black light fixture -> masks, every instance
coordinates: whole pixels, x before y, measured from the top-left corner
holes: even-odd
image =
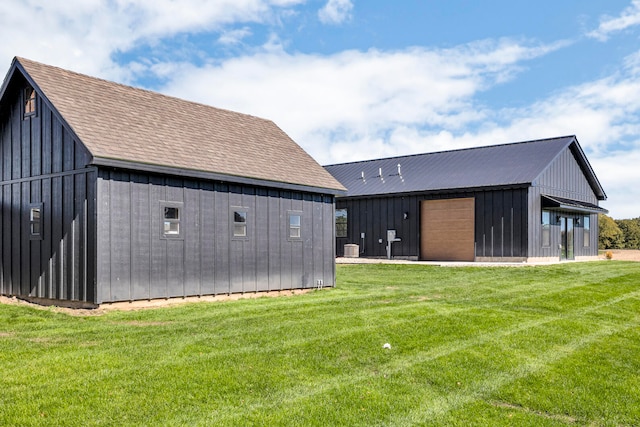
[[[408,212],[404,212],[403,215],[403,219],[406,220],[407,220],[409,215]]]

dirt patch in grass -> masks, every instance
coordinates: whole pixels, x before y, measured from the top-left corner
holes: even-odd
[[[307,293],[316,289],[297,289],[295,290],[270,291],[250,293],[223,295],[162,299],[109,303],[103,304],[95,308],[73,308],[61,307],[53,305],[44,305],[38,304],[13,297],[0,296],[0,304],[21,305],[28,306],[33,308],[63,313],[75,316],[91,316],[102,315],[110,311],[129,311],[172,306],[180,304],[200,302],[214,302],[229,301],[252,298],[273,297],[285,297]],[[55,305],[55,300],[51,302]]]

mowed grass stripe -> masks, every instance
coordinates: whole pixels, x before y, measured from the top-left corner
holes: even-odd
[[[610,333],[627,334],[638,327],[640,269],[636,264],[615,262],[528,268],[474,268],[456,269],[384,266],[338,268],[339,288],[278,299],[269,298],[110,314],[95,318],[77,318],[20,307],[0,307],[0,425],[405,425],[421,419],[424,424],[451,425],[461,420],[481,420],[493,411],[500,415],[509,410],[491,403],[497,401],[512,405],[527,404],[520,416],[537,423],[541,413],[558,414],[556,392],[540,398],[523,395],[525,389],[546,387],[533,378],[562,361],[577,358],[591,344],[596,355],[612,341]],[[632,425],[633,409],[611,403],[640,397],[632,380],[626,388],[618,387],[606,401],[596,401],[602,413],[619,412],[603,425]],[[571,408],[566,418],[548,418],[554,421],[599,419]],[[603,376],[618,377],[626,373],[612,363]],[[536,387],[511,387],[525,378]],[[598,391],[598,379],[580,378]],[[381,348],[386,341],[393,343],[390,352]],[[625,360],[634,361],[632,345]]]
[[[611,298],[594,306],[584,306],[558,315],[548,316],[514,324],[508,328],[498,329],[471,337],[448,342],[444,345],[417,351],[408,356],[395,356],[377,367],[381,375],[394,375],[435,360],[445,358],[457,353],[488,343],[500,343],[510,336],[532,330],[558,321],[579,320],[587,314],[612,306],[629,299],[639,299],[640,291],[634,291]],[[327,378],[323,381],[308,383],[286,391],[284,395],[274,395],[273,404],[251,406],[251,410],[273,409],[278,406],[296,407],[301,401],[322,400],[324,394],[330,394],[334,390],[352,387],[370,380],[374,374],[369,368]],[[541,355],[541,360],[550,360],[541,364],[539,360],[528,362],[514,374],[499,373],[503,380],[500,384],[505,384],[524,375],[532,373],[551,363],[561,356],[566,357],[570,349],[577,349],[599,338],[638,325],[638,318],[634,316],[633,320],[620,324],[601,325],[600,329],[596,324],[590,325],[597,328],[597,332],[581,336],[574,334],[565,335],[577,338],[567,344],[562,344]],[[231,421],[246,417],[247,413],[238,413],[231,416]],[[449,409],[455,409],[458,405],[452,405]],[[484,381],[477,386],[482,389]],[[455,401],[462,401],[459,396]],[[444,398],[440,396],[439,403]],[[444,408],[441,404],[435,405]]]
[[[514,371],[497,373],[478,381],[472,382],[464,391],[449,393],[434,399],[430,398],[421,401],[419,407],[406,414],[386,420],[384,424],[401,425],[409,425],[420,424],[442,418],[452,411],[477,400],[491,400],[492,396],[503,387],[517,380],[547,369],[554,364],[569,357],[577,351],[616,333],[620,333],[640,325],[640,317],[622,325],[606,325],[588,334],[576,337],[567,343],[554,347],[550,350],[538,354],[535,358],[531,358],[515,367]],[[584,424],[592,424],[592,420],[579,420]]]

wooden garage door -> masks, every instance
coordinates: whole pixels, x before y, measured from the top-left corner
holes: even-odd
[[[421,208],[420,246],[421,258],[425,260],[452,261],[474,261],[474,249],[475,245],[474,232],[474,198],[461,198],[457,199],[435,200],[422,201]]]

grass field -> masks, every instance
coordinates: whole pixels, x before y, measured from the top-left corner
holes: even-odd
[[[0,426],[46,425],[87,426],[97,425],[240,426],[292,425],[299,426],[362,425],[507,426],[640,426],[640,263],[612,261],[515,268],[451,268],[411,265],[339,265],[337,288],[288,297],[188,304],[179,306],[82,317],[17,305],[0,305]]]

